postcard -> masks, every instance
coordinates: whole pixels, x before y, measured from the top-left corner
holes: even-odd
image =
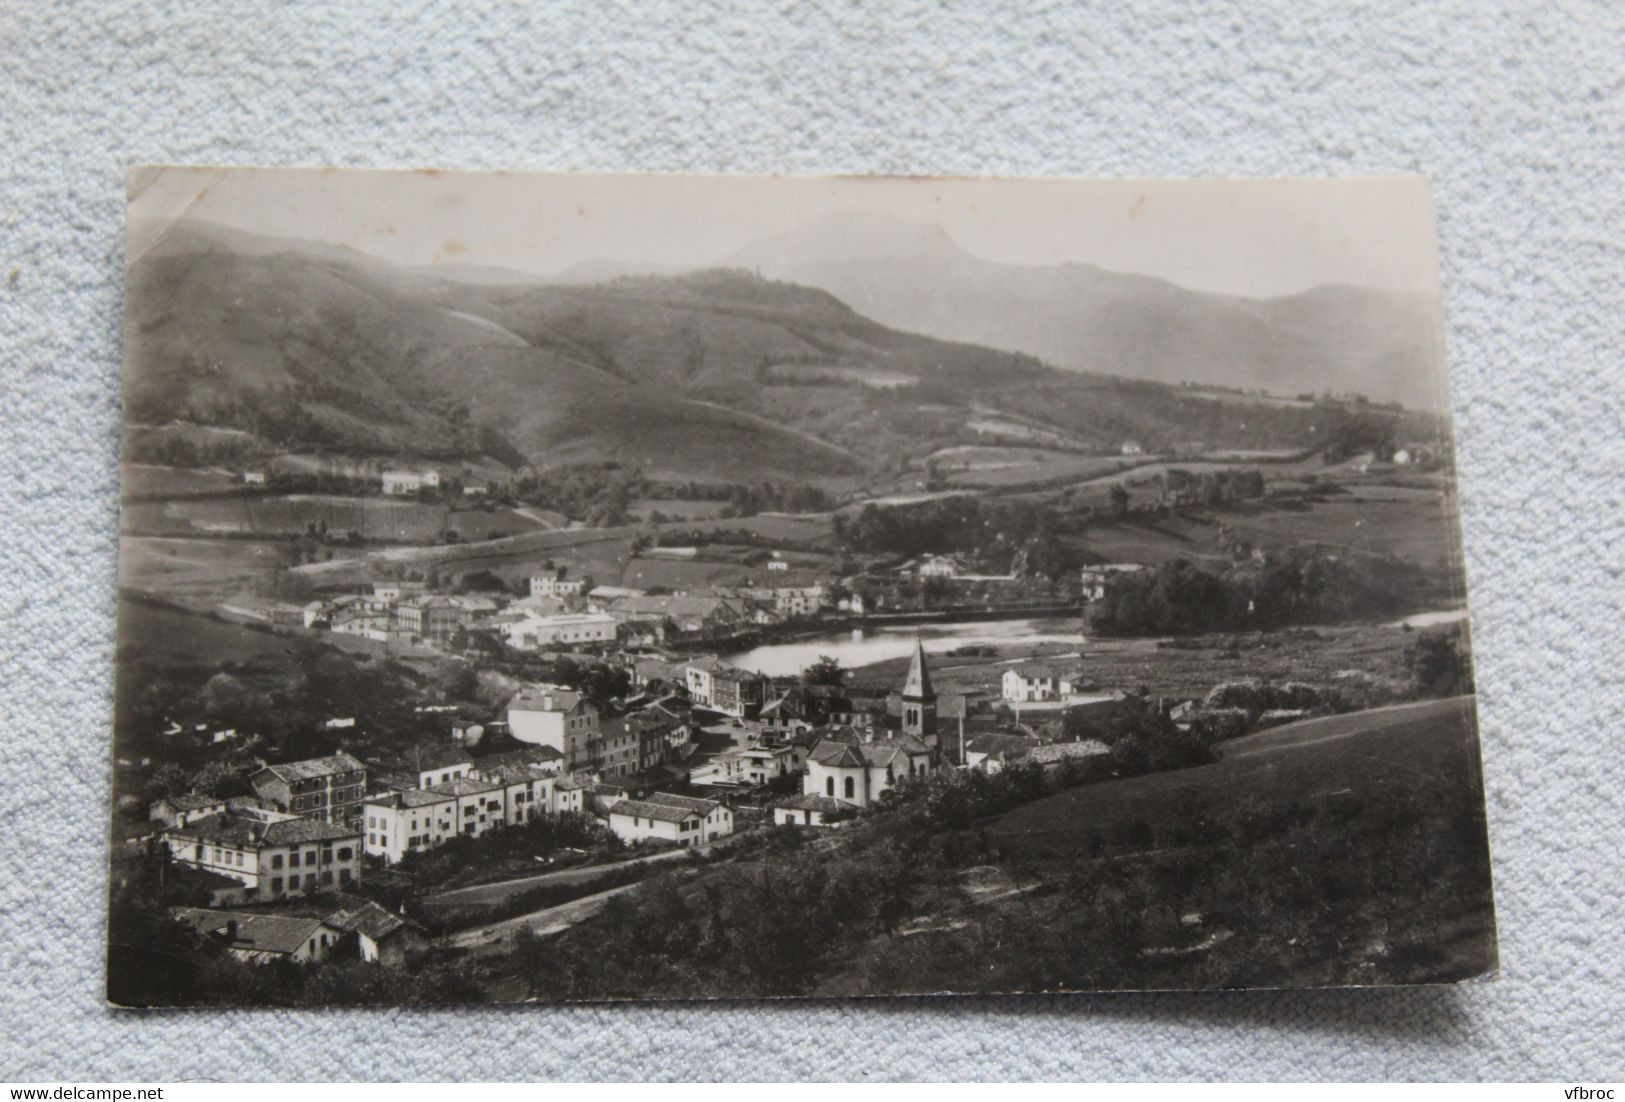
[[[1492,978],[1497,953],[1431,187],[1425,179],[1132,180],[594,175],[142,166],[129,175],[122,492],[107,997],[118,1006],[309,1006],[1434,984]]]

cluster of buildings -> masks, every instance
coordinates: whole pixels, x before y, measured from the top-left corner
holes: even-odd
[[[853,701],[838,688],[800,684],[777,693],[766,678],[730,667],[713,656],[639,669],[640,689],[621,714],[607,715],[581,692],[550,684],[526,687],[508,702],[508,726],[520,749],[479,755],[463,744],[426,746],[372,767],[349,753],[263,766],[247,776],[255,795],[224,799],[201,795],[166,796],[149,807],[159,841],[177,867],[208,890],[209,907],[174,908],[173,915],[242,960],[316,962],[338,953],[392,965],[424,941],[420,928],[377,904],[348,895],[361,883],[366,859],[385,866],[456,839],[517,826],[544,814],[593,813],[623,842],[705,846],[734,834],[748,806],[754,821],[809,827],[838,826],[901,785],[956,766],[995,772],[1019,761],[1051,765],[1109,755],[1099,742],[1048,744],[1029,732],[983,729],[966,739],[964,698],[936,693],[922,646],[917,642],[902,686],[875,701]],[[682,760],[700,723],[696,708],[732,718],[722,724],[751,732],[749,745],[714,756],[706,781],[685,769],[671,769],[672,786],[692,780],[693,795],[676,794],[648,781],[661,766]],[[1067,683],[1058,672],[1024,664],[1008,671],[1027,693],[1064,692]],[[335,911],[292,914],[230,908],[267,902],[304,901],[303,906],[335,906]]]
[[[676,593],[649,593],[637,588],[593,584],[590,578],[569,575],[565,569],[547,569],[528,578],[528,594],[511,600],[502,595],[433,592],[424,581],[375,582],[370,592],[342,594],[297,605],[230,608],[225,611],[277,623],[358,635],[377,641],[443,645],[459,631],[487,631],[519,651],[598,649],[624,642],[657,645],[673,642],[734,637],[758,628],[831,613],[862,614],[862,597],[836,594],[835,588],[821,580],[755,587],[708,586]]]
[[[425,582],[418,581],[376,582],[369,593],[349,594],[309,602],[302,609],[301,621],[306,628],[325,627],[337,633],[353,634],[383,642],[424,642],[443,645],[454,635],[496,614],[501,606],[495,598],[481,594],[449,594],[430,592]]]

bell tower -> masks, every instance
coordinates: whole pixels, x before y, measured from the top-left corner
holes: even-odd
[[[916,639],[916,647],[902,692],[902,733],[916,737],[931,747],[937,746],[937,696],[932,687],[921,640]]]

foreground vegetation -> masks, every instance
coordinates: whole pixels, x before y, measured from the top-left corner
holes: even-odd
[[[1229,744],[1213,764],[1097,783],[1080,773],[949,774],[903,789],[897,799],[832,837],[812,838],[792,828],[774,831],[759,849],[693,878],[667,877],[611,901],[600,916],[551,939],[520,937],[500,973],[519,977],[533,996],[567,999],[637,996],[774,995],[1439,982],[1469,978],[1495,967],[1477,737],[1470,697],[1294,724]]]

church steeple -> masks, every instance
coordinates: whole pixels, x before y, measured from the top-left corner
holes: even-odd
[[[936,746],[937,720],[937,696],[932,686],[921,641],[917,637],[915,650],[901,695],[903,716],[902,733],[912,735],[932,746]]]
[[[915,650],[902,693],[905,699],[914,699],[935,698],[933,692],[925,659],[922,641],[917,638]]]

